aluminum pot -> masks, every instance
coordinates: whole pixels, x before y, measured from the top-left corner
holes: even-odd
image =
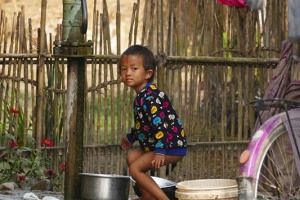
[[[129,176],[103,174],[85,173],[81,173],[82,181],[81,189],[81,193],[82,199],[87,200],[128,200],[129,196],[130,178]]]

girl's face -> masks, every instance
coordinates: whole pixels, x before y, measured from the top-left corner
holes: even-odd
[[[138,55],[125,55],[121,57],[120,66],[120,74],[122,82],[126,85],[133,88],[136,92],[137,93],[138,93],[147,85],[148,81],[148,80],[152,75],[153,71],[151,70],[146,71],[143,65],[143,57],[142,57]]]

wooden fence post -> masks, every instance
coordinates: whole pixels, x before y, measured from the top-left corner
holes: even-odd
[[[36,144],[36,148],[40,148],[41,146],[41,138],[43,130],[43,119],[44,95],[44,83],[45,75],[44,71],[45,59],[44,53],[45,49],[45,39],[46,33],[45,35],[46,18],[46,14],[47,0],[42,0],[41,7],[42,7],[41,12],[41,19],[40,26],[41,24],[40,33],[39,59],[39,65],[37,69],[37,81],[36,104],[36,129],[35,136]]]

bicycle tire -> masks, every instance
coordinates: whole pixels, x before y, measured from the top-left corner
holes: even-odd
[[[254,137],[249,144],[248,148],[252,157],[243,165],[241,175],[238,179],[239,185],[239,199],[300,199],[300,193],[299,186],[300,180],[296,162],[293,156],[293,151],[291,146],[291,142],[288,136],[286,129],[284,113],[281,113],[268,120],[256,133]],[[293,114],[290,116],[292,123],[300,123],[299,114]],[[251,148],[251,145],[256,145],[260,143],[260,147]],[[296,128],[297,134],[300,132],[300,128]],[[266,134],[266,138],[262,138],[262,134]],[[285,145],[279,144],[281,141]],[[255,151],[257,155],[255,158]],[[263,132],[267,130],[269,132]],[[281,148],[282,145],[285,148]],[[287,161],[284,159],[290,159]],[[289,153],[286,155],[282,154]],[[287,167],[287,163],[289,163]]]

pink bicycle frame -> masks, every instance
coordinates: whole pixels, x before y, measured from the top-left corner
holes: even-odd
[[[273,129],[283,123],[287,126],[286,124],[287,120],[287,116],[285,112],[276,115],[272,117],[262,124],[262,125],[255,133],[248,145],[247,149],[250,153],[250,156],[246,163],[243,164],[241,168],[240,175],[237,179],[238,183],[239,195],[239,199],[254,199],[256,195],[256,189],[255,187],[257,179],[255,172],[257,165],[256,161],[262,152],[263,144],[268,141],[268,137],[272,132]],[[294,109],[288,112],[291,118],[299,118],[300,109]]]
[[[282,120],[285,113],[281,113],[279,114],[274,116],[265,122],[256,132],[252,138],[247,148],[248,151],[250,151],[250,156],[248,160],[245,164],[242,165],[240,175],[242,176],[246,176],[256,178],[254,177],[254,173],[256,165],[256,161],[261,151],[262,146],[268,136],[274,128],[283,122]]]

